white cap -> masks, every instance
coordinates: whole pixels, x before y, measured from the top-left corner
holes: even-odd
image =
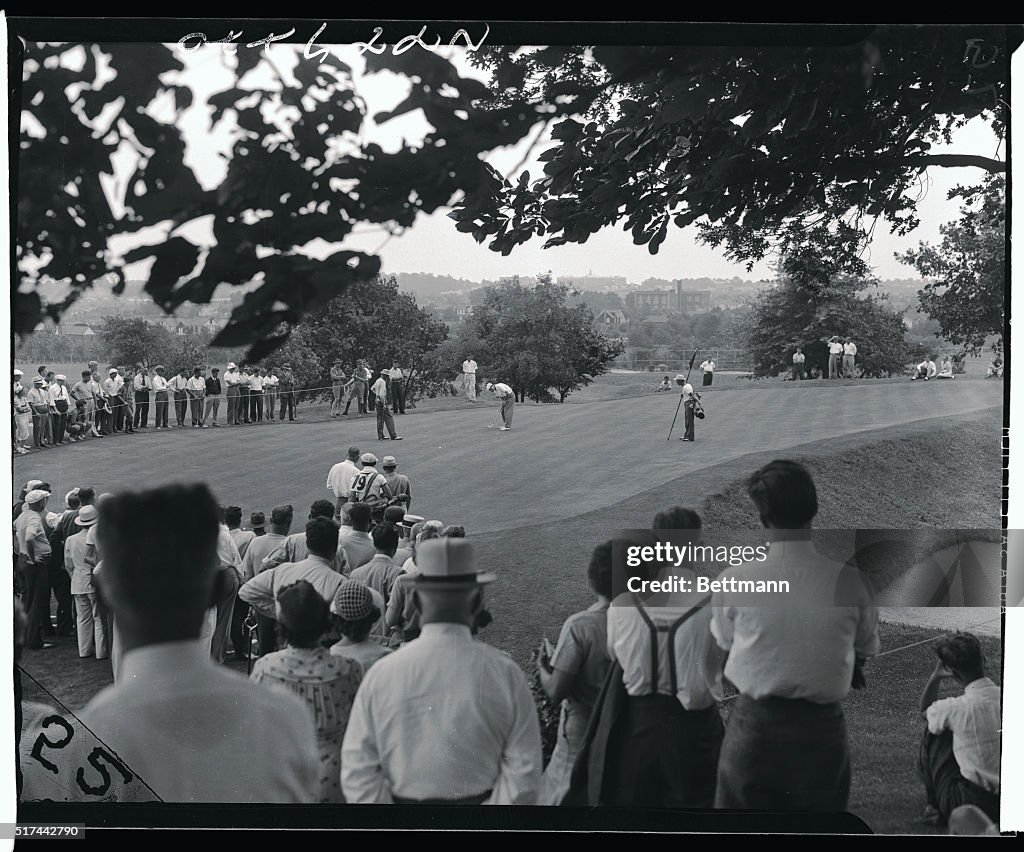
[[[24,375],[23,371],[19,370],[20,369],[16,369],[14,370],[13,371],[13,375],[18,376],[20,377]]]

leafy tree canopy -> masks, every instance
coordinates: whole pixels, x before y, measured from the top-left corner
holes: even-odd
[[[914,266],[923,277],[932,278],[918,293],[922,311],[939,324],[936,336],[941,336],[975,354],[980,351],[988,338],[995,337],[994,350],[1001,353],[1005,319],[1006,265],[1006,183],[1003,175],[991,175],[979,186],[953,189],[950,196],[963,198],[959,219],[940,228],[942,240],[938,247],[921,242],[918,249],[909,251],[899,256],[901,260]]]
[[[549,274],[539,276],[535,287],[526,287],[515,276],[485,290],[482,303],[476,305],[469,320],[470,334],[481,342],[482,348],[476,356],[482,375],[493,381],[506,382],[522,399],[527,395],[538,401],[564,400],[572,391],[590,384],[594,378],[607,372],[610,364],[624,349],[621,341],[605,337],[593,327],[593,312],[584,304],[570,307],[567,303],[570,291],[569,286],[554,283]]]
[[[359,283],[373,280],[380,270],[379,256],[343,247],[343,241],[362,222],[393,232],[409,227],[420,212],[430,213],[466,192],[491,192],[500,178],[481,158],[482,153],[519,141],[543,116],[528,104],[478,110],[475,105],[489,93],[482,82],[461,77],[449,61],[428,51],[366,53],[366,72],[393,71],[411,81],[409,95],[389,113],[372,116],[378,124],[419,109],[432,128],[420,145],[405,144],[392,154],[365,140],[366,106],[355,90],[350,68],[331,54],[299,58],[289,79],[263,50],[237,49],[232,83],[209,98],[211,132],[227,119],[238,125],[222,183],[206,190],[186,163],[185,141],[177,125],[195,96],[177,74],[185,67],[173,50],[159,44],[53,44],[23,41],[22,126],[16,190],[18,199],[17,256],[21,281],[14,298],[14,331],[29,334],[45,315],[37,284],[43,279],[67,284],[67,298],[44,308],[54,322],[101,275],[114,273],[123,289],[123,274],[116,262],[152,261],[145,291],[169,313],[182,303],[208,303],[218,285],[257,282],[212,344],[219,346],[252,345],[247,357],[256,361],[279,346],[305,314]],[[124,188],[123,211],[109,201],[102,185],[115,173],[111,158],[119,149],[136,154],[138,166]],[[203,220],[211,224],[214,243],[207,248],[184,237],[181,226]],[[138,233],[141,244],[117,260],[108,249],[110,238]],[[317,238],[335,249],[317,259],[302,250]],[[248,79],[272,79],[257,87],[245,78],[259,66],[264,73]]]
[[[493,74],[494,103],[571,104],[575,116],[553,124],[554,145],[542,152],[543,174],[489,185],[494,191],[473,193],[450,214],[458,226],[503,255],[533,237],[546,237],[545,247],[584,242],[601,228],[619,223],[654,255],[671,226],[697,225],[699,239],[748,266],[777,250],[791,267],[783,271],[799,279],[812,275],[822,286],[839,275],[863,276],[868,271],[862,255],[872,229],[881,221],[902,236],[916,228],[920,174],[934,166],[972,166],[988,172],[1004,172],[1006,162],[974,152],[931,153],[937,143],[952,143],[955,131],[972,119],[982,118],[1002,140],[1006,125],[1009,46],[1003,27],[883,27],[852,43],[771,46],[548,47],[511,53],[495,47],[474,55]],[[818,246],[828,244],[828,264],[822,264]]]
[[[815,368],[827,375],[828,341],[832,336],[851,337],[858,347],[856,365],[866,376],[879,377],[901,372],[910,359],[902,315],[889,309],[882,297],[863,294],[869,282],[850,278],[834,280],[827,295],[814,292],[799,280],[787,279],[760,293],[742,327],[746,348],[752,358],[755,376],[776,376],[792,367],[792,356],[798,346],[802,348],[808,373]]]

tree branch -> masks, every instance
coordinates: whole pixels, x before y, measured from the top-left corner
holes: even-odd
[[[964,154],[928,154],[904,158],[903,162],[908,165],[952,167],[971,167],[980,168],[991,173],[1006,173],[1007,165],[1005,161],[978,155]]]

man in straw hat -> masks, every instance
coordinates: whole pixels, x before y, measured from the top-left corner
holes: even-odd
[[[527,681],[519,667],[507,656],[472,637],[471,627],[483,606],[483,587],[495,577],[477,571],[472,543],[465,539],[446,538],[426,541],[418,553],[413,595],[423,625],[419,638],[372,664],[357,694],[342,747],[342,787],[347,803],[535,804],[542,765],[539,725]]]
[[[86,658],[94,656],[100,660],[109,658],[110,650],[103,617],[93,583],[92,567],[87,560],[88,544],[87,540],[88,530],[98,521],[98,509],[93,505],[86,505],[79,510],[73,522],[78,532],[68,536],[64,544],[64,563],[70,578],[70,589],[77,613],[77,635],[79,658]]]

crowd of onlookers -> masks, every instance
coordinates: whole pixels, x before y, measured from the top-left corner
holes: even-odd
[[[219,506],[205,485],[174,485],[141,492],[99,496],[85,486],[67,494],[63,513],[49,513],[47,483],[28,481],[15,511],[17,573],[28,625],[21,642],[42,648],[52,586],[58,598],[57,632],[77,629],[80,655],[111,656],[114,679],[78,716],[163,801],[598,805],[774,811],[843,811],[851,788],[851,762],[843,701],[851,689],[865,688],[867,660],[879,652],[877,609],[855,570],[815,551],[809,530],[819,505],[808,470],[793,462],[774,461],[749,477],[748,493],[772,541],[767,561],[727,568],[722,577],[787,579],[800,589],[845,590],[836,605],[788,607],[716,591],[632,593],[615,586],[615,541],[594,548],[586,571],[595,602],[567,619],[554,646],[545,641],[538,654],[540,685],[562,707],[556,746],[545,769],[537,711],[523,670],[477,635],[487,625],[486,590],[501,574],[484,569],[464,528],[407,515],[407,501],[392,501],[375,457],[354,449],[327,476],[335,500],[316,500],[298,531],[290,504],[251,513],[245,530],[240,506]],[[936,643],[937,663],[922,693],[918,767],[928,803],[926,819],[947,820],[967,804],[993,821],[998,817],[1000,690],[985,674],[981,644],[960,632]],[[699,541],[701,522],[697,513],[677,506],[655,516],[653,531],[684,530]],[[633,570],[645,580],[694,579],[690,566],[645,565]],[[229,659],[250,661],[250,679],[216,663]],[[963,686],[962,695],[938,698],[946,681]],[[725,681],[736,687],[724,723]],[[178,530],[172,547],[167,546],[168,528]],[[61,571],[71,582],[48,582]]]
[[[118,433],[130,434],[149,429],[151,412],[154,430],[230,426],[297,419],[296,410],[298,391],[295,376],[289,363],[274,367],[240,366],[230,361],[222,374],[220,368],[186,367],[169,371],[164,365],[111,366],[103,373],[93,360],[79,374],[69,378],[42,365],[29,380],[21,369],[13,370],[14,451],[22,455],[36,449],[79,442]],[[367,414],[377,409],[373,378],[384,381],[386,400],[396,414],[405,414],[407,378],[396,362],[388,369],[375,371],[362,359],[348,372],[338,360],[331,368],[331,417],[347,416],[354,401],[357,414]]]

